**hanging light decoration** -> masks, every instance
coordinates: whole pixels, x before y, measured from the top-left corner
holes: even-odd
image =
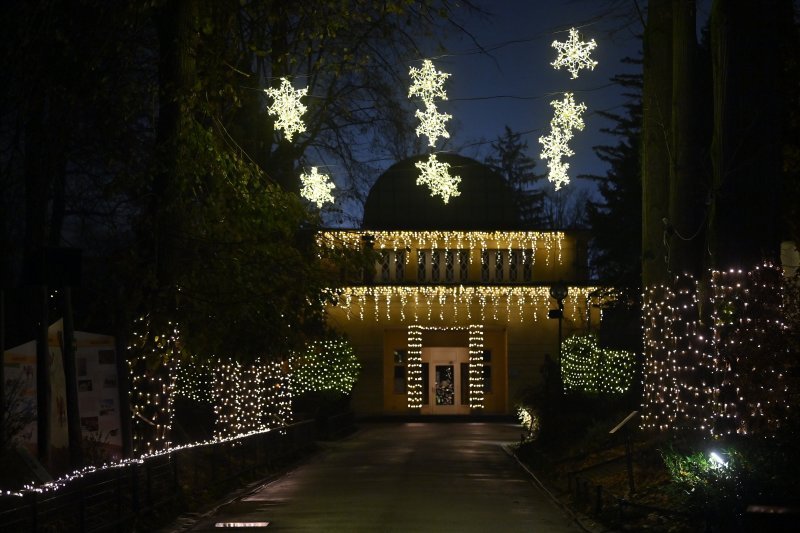
[[[574,155],[574,151],[569,147],[568,142],[573,138],[573,130],[584,130],[584,124],[582,116],[586,109],[586,105],[582,103],[576,104],[572,93],[565,93],[563,100],[552,100],[551,105],[554,109],[554,115],[550,123],[551,130],[547,135],[540,137],[539,141],[543,148],[540,157],[548,162],[548,178],[554,185],[556,191],[570,182],[567,172],[569,164],[562,161],[563,158]]]
[[[550,64],[557,70],[564,67],[572,74],[572,79],[578,78],[579,69],[586,69],[593,70],[598,63],[597,61],[591,59],[590,55],[591,51],[595,49],[597,45],[594,39],[587,42],[580,41],[578,33],[575,28],[570,28],[568,40],[564,42],[554,41],[551,46],[557,50],[559,56]]]
[[[274,101],[271,105],[267,107],[268,113],[277,117],[276,128],[283,130],[286,140],[291,141],[295,133],[302,133],[306,129],[301,117],[305,112],[307,108],[301,101],[301,98],[307,95],[308,88],[299,89],[295,90],[287,78],[281,78],[281,83],[279,87],[265,89],[266,94]]]
[[[334,198],[331,192],[335,187],[328,175],[319,173],[317,167],[312,167],[310,174],[303,172],[300,176],[302,187],[300,193],[302,197],[315,204],[320,209],[324,203],[334,203]]]
[[[419,185],[426,185],[430,190],[432,196],[441,196],[444,203],[447,204],[450,198],[459,196],[460,192],[457,188],[461,181],[461,177],[449,174],[450,165],[446,162],[438,162],[436,154],[431,154],[427,160],[423,161],[418,161],[415,165],[421,173],[416,182]]]
[[[435,147],[437,139],[450,137],[445,127],[445,123],[453,116],[449,114],[439,112],[435,99],[448,100],[444,85],[450,74],[436,70],[431,60],[425,59],[421,68],[410,67],[409,73],[412,83],[409,89],[409,98],[419,97],[424,105],[424,110],[416,110],[415,115],[420,121],[420,125],[416,129],[417,137],[426,136],[430,147]],[[460,195],[458,188],[461,178],[450,174],[450,165],[445,162],[439,162],[434,154],[429,154],[427,161],[418,161],[415,166],[420,170],[420,175],[417,181],[417,185],[427,185],[432,196],[440,196],[446,205],[450,198]]]

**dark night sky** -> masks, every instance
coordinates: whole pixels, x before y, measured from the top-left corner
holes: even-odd
[[[439,69],[452,74],[448,88],[449,101],[440,107],[454,116],[449,127],[451,138],[445,148],[480,160],[506,125],[518,132],[525,132],[530,154],[537,162],[537,172],[546,174],[545,162],[539,159],[540,146],[537,139],[548,130],[552,112],[550,102],[568,91],[574,92],[576,101],[585,103],[588,109],[584,116],[586,127],[570,143],[576,154],[567,160],[570,164],[570,176],[577,187],[590,185],[584,180],[574,181],[577,174],[604,174],[606,167],[594,154],[591,146],[617,141],[599,132],[610,123],[592,112],[598,110],[622,110],[618,107],[623,101],[620,88],[609,83],[614,74],[637,69],[620,62],[624,57],[640,57],[640,42],[635,36],[643,30],[632,0],[478,0],[477,4],[493,14],[488,20],[475,18],[464,21],[464,25],[490,54],[475,53],[476,46],[467,35],[454,35],[447,42],[448,54],[437,57],[434,49],[428,51]],[[565,41],[570,27],[575,27],[582,33],[582,40],[596,39],[597,45],[592,57],[600,63],[593,71],[582,70],[576,80],[564,69],[556,70],[550,65],[557,53],[551,46],[553,40]],[[707,2],[699,2],[698,26],[708,17]]]

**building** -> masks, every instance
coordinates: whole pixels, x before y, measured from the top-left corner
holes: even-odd
[[[321,231],[318,241],[324,246],[373,247],[377,258],[374,271],[366,272],[362,283],[342,288],[337,302],[328,307],[328,324],[350,337],[364,369],[353,393],[352,405],[358,415],[511,413],[516,398],[528,387],[542,382],[541,369],[546,357],[558,358],[559,319],[548,319],[548,311],[559,307],[549,293],[555,284],[568,287],[563,304],[563,337],[577,330],[597,329],[601,312],[592,303],[594,287],[588,286],[586,234],[567,231],[522,231],[512,192],[501,177],[480,162],[448,153],[438,158],[451,164],[451,173],[461,176],[460,195],[446,204],[428,194],[427,188],[416,185],[418,157],[399,162],[386,171],[373,186],[366,202],[362,230]]]

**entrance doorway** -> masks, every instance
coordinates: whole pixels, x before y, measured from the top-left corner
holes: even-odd
[[[434,415],[441,414],[466,414],[470,413],[468,385],[469,381],[469,349],[465,347],[423,347],[422,352],[423,401],[421,413]]]

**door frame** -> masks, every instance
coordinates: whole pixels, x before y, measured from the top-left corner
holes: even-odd
[[[431,415],[470,414],[470,404],[461,404],[462,393],[461,388],[462,381],[461,370],[463,363],[469,364],[469,348],[461,346],[453,347],[422,347],[422,362],[427,364],[429,376],[427,381],[429,389],[428,397],[429,403],[421,407],[421,414]],[[435,369],[437,365],[452,365],[454,370],[454,405],[435,405]]]

